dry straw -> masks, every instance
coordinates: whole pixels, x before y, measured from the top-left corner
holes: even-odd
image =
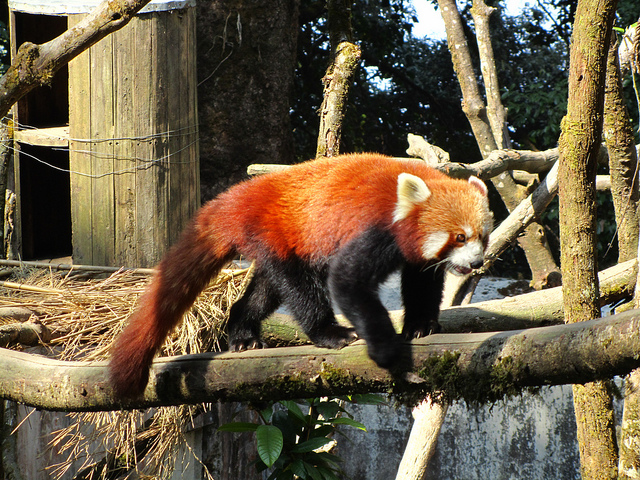
[[[14,270],[11,279],[0,284],[4,288],[0,301],[0,313],[11,308],[28,309],[50,331],[51,341],[40,347],[38,353],[65,360],[94,360],[107,358],[111,343],[122,329],[135,306],[136,301],[149,280],[149,276],[128,270],[121,270],[102,278],[87,278],[87,273],[28,268]],[[208,405],[166,407],[141,411],[71,413],[69,426],[52,433],[49,448],[66,460],[47,467],[55,478],[101,479],[114,478],[134,469],[145,478],[166,478],[177,462],[200,462],[186,440],[185,433],[193,428],[193,419],[208,409]],[[223,332],[229,308],[242,293],[251,274],[251,269],[225,269],[200,296],[179,327],[165,344],[161,355],[178,355],[222,350],[225,342]],[[212,478],[204,465],[205,476]],[[16,320],[0,319],[4,323]]]

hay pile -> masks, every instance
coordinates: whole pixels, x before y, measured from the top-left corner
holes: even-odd
[[[0,324],[20,325],[15,316],[3,316],[3,312],[31,312],[30,321],[43,326],[48,340],[42,353],[55,358],[67,360],[94,360],[108,358],[110,344],[122,329],[150,277],[130,270],[117,271],[102,278],[91,278],[73,271],[61,272],[44,269],[14,269],[11,278],[0,283]],[[166,478],[175,463],[179,451],[199,462],[184,439],[184,433],[193,424],[193,418],[205,410],[207,405],[167,407],[146,411],[82,413],[68,414],[74,419],[68,427],[53,433],[49,447],[67,458],[64,462],[48,466],[55,478],[69,477],[72,467],[76,472],[75,478],[113,478],[134,468],[150,478]],[[250,269],[226,269],[200,296],[179,327],[165,344],[161,355],[178,355],[222,350],[226,342],[222,334],[230,306],[243,292],[251,273]]]

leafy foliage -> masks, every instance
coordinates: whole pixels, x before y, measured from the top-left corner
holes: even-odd
[[[406,133],[420,134],[450,153],[452,160],[463,162],[477,161],[480,155],[461,106],[461,93],[453,69],[446,41],[414,37],[411,33],[415,13],[409,0],[371,0],[364,2],[354,2],[352,13],[354,36],[362,49],[362,62],[350,94],[349,105],[343,127],[343,152],[376,151],[401,157],[407,148]],[[500,2],[495,3],[499,11],[492,17],[493,45],[512,137],[517,147],[543,149],[555,146],[559,133],[560,121],[566,109],[568,50],[575,2],[568,0],[544,0],[526,8],[518,16],[506,16]],[[323,78],[330,56],[330,50],[323,2],[311,1],[302,6],[295,99],[292,108],[292,119],[298,159],[306,159],[314,156],[318,123],[317,110],[322,100],[322,85],[319,79]],[[469,1],[460,6],[463,23],[478,72],[479,68]]]
[[[227,423],[219,427],[219,431],[232,432],[255,432],[259,459],[255,464],[259,472],[271,468],[269,480],[291,480],[295,479],[332,480],[341,478],[340,458],[328,451],[335,441],[333,437],[338,431],[338,426],[349,426],[365,431],[365,426],[354,419],[341,405],[342,401],[373,404],[382,403],[380,396],[370,394],[344,397],[337,399],[310,399],[303,402],[308,409],[307,414],[303,412],[299,404],[293,401],[283,401],[269,404],[258,411],[262,423],[236,422]]]

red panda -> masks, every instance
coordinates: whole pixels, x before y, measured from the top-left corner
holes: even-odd
[[[330,159],[314,160],[240,183],[205,204],[158,266],[157,272],[113,348],[110,369],[111,382],[117,397],[136,397],[145,389],[152,359],[168,335],[209,282],[226,264],[239,255],[255,261],[255,273],[242,298],[232,306],[228,322],[229,350],[236,351],[261,347],[260,323],[284,302],[312,342],[321,347],[341,348],[359,337],[365,339],[370,357],[382,368],[392,368],[398,361],[403,344],[379,298],[378,287],[394,270],[401,269],[401,290],[405,312],[402,336],[408,340],[439,331],[438,317],[446,268],[461,275],[481,266],[492,223],[485,184],[475,176],[465,180],[453,179],[417,160],[399,160],[375,154],[352,154]],[[332,307],[333,300],[355,328],[337,325]]]

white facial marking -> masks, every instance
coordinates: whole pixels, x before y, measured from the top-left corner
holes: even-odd
[[[428,260],[436,258],[438,254],[443,248],[449,240],[449,233],[445,232],[436,232],[429,235],[426,239],[422,247],[422,253],[424,258]]]
[[[402,173],[398,176],[397,195],[397,201],[394,212],[393,219],[394,223],[407,217],[411,211],[416,205],[425,201],[430,197],[431,192],[424,181],[419,177],[406,173]]]
[[[478,240],[467,242],[467,243],[460,247],[454,249],[450,255],[449,260],[452,264],[465,268],[472,269],[471,264],[472,265],[483,260],[484,256],[484,251],[482,242]]]
[[[473,233],[473,229],[469,226],[465,226],[464,225],[463,230],[465,233],[467,239],[472,237]]]

